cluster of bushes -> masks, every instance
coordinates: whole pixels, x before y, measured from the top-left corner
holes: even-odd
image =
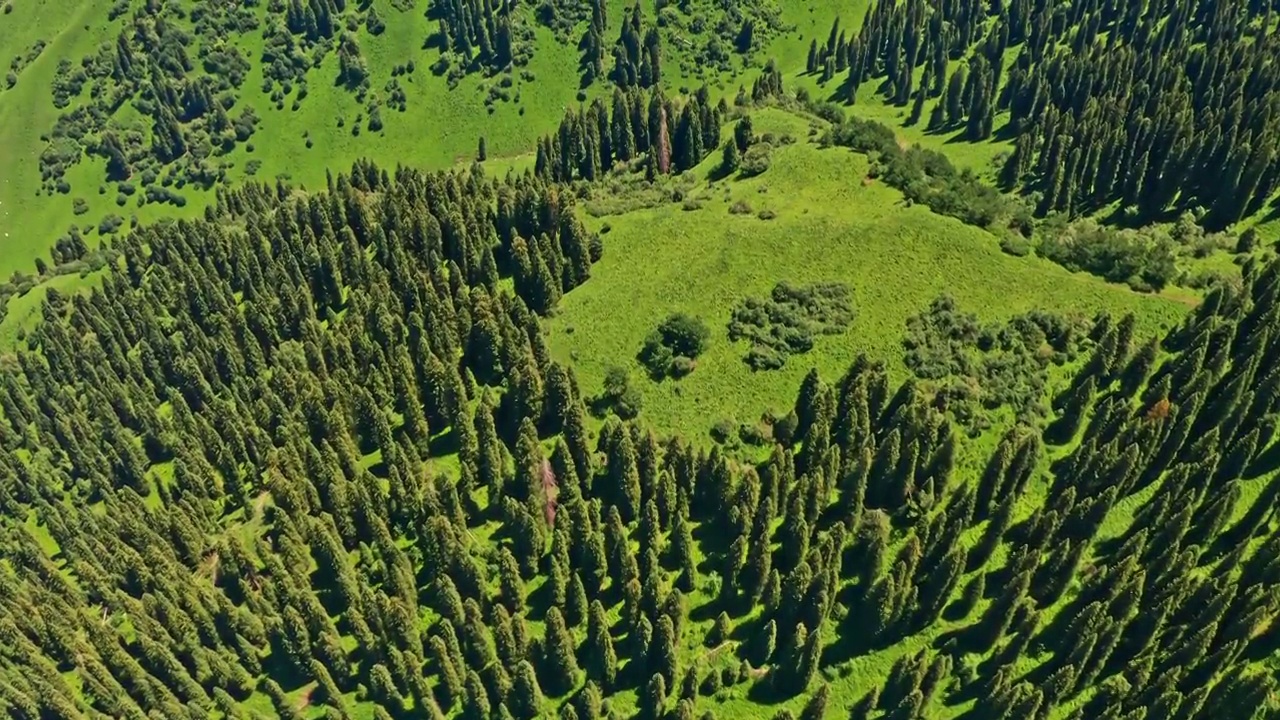
[[[40,39],[35,42],[26,54],[15,56],[11,61],[9,71],[6,76],[6,89],[11,88],[16,85],[18,76],[24,68],[36,59],[47,45],[46,40]]]
[[[776,35],[790,30],[783,20],[777,3],[770,0],[739,0],[732,2],[717,0],[685,0],[678,2],[658,0],[658,26],[672,42],[688,49],[680,57],[682,72],[688,77],[705,77],[708,72],[729,72],[733,70],[734,54],[747,55],[764,46]]]
[[[754,370],[767,370],[781,368],[789,355],[809,352],[819,335],[840,334],[851,324],[855,316],[850,288],[844,283],[830,282],[799,286],[784,281],[776,285],[768,298],[745,298],[734,308],[728,328],[731,341],[746,340],[751,342],[751,348],[742,360]]]
[[[1040,255],[1073,271],[1085,271],[1117,283],[1125,283],[1138,291],[1159,291],[1175,280],[1177,273],[1175,244],[1166,231],[1152,227],[1135,230],[1111,228],[1087,218],[1071,222],[1046,222],[1041,225],[1038,249]]]
[[[762,414],[758,421],[737,423],[729,418],[722,418],[714,422],[709,432],[712,439],[719,444],[731,447],[740,447],[744,446],[757,448],[770,447],[779,444],[785,447],[789,446],[794,442],[799,421],[795,411],[780,412],[769,410]]]
[[[710,337],[710,330],[701,319],[682,313],[674,313],[663,321],[647,338],[637,358],[655,381],[669,376],[679,378],[691,373],[696,366],[695,360],[705,349]]]
[[[795,138],[789,135],[776,136],[770,132],[759,136],[754,135],[750,115],[743,115],[735,125],[733,138],[723,146],[719,175],[726,176],[736,173],[743,178],[754,177],[767,171],[771,164],[772,153],[775,147],[795,143]]]
[[[1076,357],[1085,336],[1076,324],[1060,316],[1042,311],[1035,311],[1014,317],[1005,323],[981,324],[974,314],[961,311],[952,297],[943,296],[934,300],[928,309],[908,319],[904,341],[904,362],[913,375],[933,391],[938,404],[946,408],[975,435],[990,425],[984,412],[1003,407],[1011,408],[1025,421],[1033,422],[1045,416],[1047,409],[1042,406],[1049,364],[1064,364]]]
[[[965,223],[1001,232],[1011,230],[1029,237],[1034,227],[1031,209],[1024,203],[1001,193],[969,170],[958,171],[944,154],[918,146],[902,147],[892,129],[874,121],[848,117],[837,106],[829,104],[811,107],[819,115],[836,123],[824,137],[824,143],[848,147],[867,154],[873,159],[871,175],[904,193],[909,202],[921,202],[937,213],[957,218]]]

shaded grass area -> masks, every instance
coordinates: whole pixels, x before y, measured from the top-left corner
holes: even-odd
[[[904,207],[900,193],[877,182],[866,183],[867,158],[839,149],[823,149],[806,142],[810,121],[774,108],[755,114],[756,132],[793,135],[799,142],[775,150],[771,169],[756,178],[703,183],[690,192],[699,209],[682,211],[670,204],[609,217],[603,260],[593,268],[593,280],[564,297],[559,314],[548,323],[551,348],[560,357],[574,359],[583,388],[597,390],[609,365],[634,356],[656,318],[677,311],[699,316],[714,330],[710,344],[690,377],[655,384],[644,378],[644,416],[663,430],[700,438],[721,417],[751,423],[769,408],[788,408],[805,373],[815,365],[826,378],[837,377],[859,352],[886,361],[896,381],[906,377],[900,342],[906,319],[945,291],[984,320],[1003,319],[1035,308],[1088,317],[1101,310],[1138,315],[1140,337],[1174,324],[1186,307],[1168,297],[1144,296],[1035,258],[1017,258],[1001,253],[996,237],[919,207]],[[808,356],[777,371],[753,372],[740,361],[747,344],[729,342],[726,327],[733,306],[744,297],[763,295],[779,281],[798,283],[841,281],[851,286],[857,319],[844,335],[820,338]],[[753,209],[751,214],[732,214],[728,209],[740,201]],[[719,159],[712,157],[696,170],[706,178]],[[773,220],[758,219],[762,209],[777,214]]]

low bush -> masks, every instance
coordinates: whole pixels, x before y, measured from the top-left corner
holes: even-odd
[[[948,295],[934,300],[928,309],[908,319],[904,341],[904,365],[933,392],[938,404],[952,411],[953,416],[972,433],[980,432],[989,424],[984,411],[1007,406],[1024,419],[1033,420],[1043,417],[1048,410],[1040,405],[1048,380],[1047,370],[1051,363],[1061,364],[1075,357],[1084,338],[1081,328],[1059,316],[1037,310],[1017,316],[1004,323],[980,324],[975,314],[962,311]]]
[[[602,392],[590,401],[592,413],[601,418],[611,412],[624,420],[636,417],[640,412],[642,405],[642,396],[640,390],[631,380],[630,374],[623,368],[615,366],[608,369],[604,379]]]
[[[727,418],[722,418],[713,424],[710,430],[710,434],[713,440],[720,444],[726,444],[734,435],[735,426],[732,420]]]
[[[1001,240],[1000,245],[1003,252],[1016,257],[1024,257],[1030,255],[1033,249],[1033,245],[1030,240],[1017,234],[1010,233],[1005,235]]]
[[[1125,283],[1140,291],[1159,291],[1175,279],[1177,271],[1174,243],[1166,231],[1156,228],[1148,228],[1138,231],[1117,229],[1101,225],[1092,219],[1083,219],[1070,223],[1051,221],[1042,224],[1038,250],[1040,255],[1073,271],[1086,271],[1112,282]]]
[[[739,174],[745,178],[753,177],[761,174],[769,169],[771,162],[772,146],[765,142],[759,142],[750,146],[741,156],[739,163]]]

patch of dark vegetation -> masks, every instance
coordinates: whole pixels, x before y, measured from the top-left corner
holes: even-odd
[[[47,44],[45,40],[41,39],[35,42],[32,46],[25,54],[16,56],[11,61],[9,69],[6,75],[4,89],[8,89],[13,87],[17,84],[19,76],[26,67],[37,59]]]
[[[993,425],[989,413],[1003,407],[1011,409],[1022,423],[1033,424],[1046,417],[1048,410],[1043,403],[1050,364],[1061,365],[1076,359],[1085,340],[1087,325],[1045,312],[1035,311],[1017,316],[1004,323],[981,324],[975,314],[962,311],[952,297],[942,296],[933,301],[928,309],[908,319],[903,343],[905,366],[932,392],[938,406],[947,410],[974,435]]]
[[[752,344],[743,361],[754,370],[769,370],[783,367],[790,355],[805,353],[812,349],[819,336],[840,334],[845,331],[855,318],[851,290],[845,283],[831,282],[800,286],[782,282],[776,285],[768,298],[745,298],[734,308],[728,327],[729,339],[733,341],[745,340]]]
[[[635,418],[642,408],[643,398],[640,388],[633,382],[629,373],[625,368],[613,366],[606,371],[602,391],[590,400],[590,409],[595,417],[604,417],[611,413],[625,420]]]
[[[119,183],[137,176],[144,187],[163,180],[164,186],[193,184],[205,190],[226,179],[227,162],[218,159],[249,139],[259,122],[252,109],[244,105],[236,112],[240,89],[250,70],[250,62],[233,43],[200,44],[197,37],[230,37],[258,29],[260,14],[253,3],[199,3],[188,12],[179,3],[148,3],[134,14],[117,36],[77,62],[64,57],[57,66],[51,88],[53,104],[63,111],[52,130],[41,137],[47,144],[39,159],[44,193],[69,193],[66,172],[89,154],[106,160],[108,180]],[[262,69],[270,91],[277,75],[286,83],[299,79],[314,59],[296,47],[287,59],[273,56],[272,44],[277,2],[271,4]],[[138,120],[122,121],[115,116],[128,103],[136,113]],[[156,200],[155,192],[138,195],[139,204]],[[328,7],[336,0],[317,0],[316,7]],[[272,99],[282,104],[283,92]],[[308,33],[312,29],[299,27],[297,32]],[[311,23],[321,23],[309,12]],[[161,201],[173,196],[161,192]]]
[[[494,3],[477,0],[441,0],[431,2],[427,17],[437,20],[437,32],[427,41],[444,51],[432,71],[439,75],[448,75],[451,87],[466,73],[479,71],[487,75],[492,75],[518,67],[526,66],[532,57],[535,33],[523,14],[515,11],[516,3]]]
[[[651,378],[658,381],[667,377],[680,378],[692,372],[696,366],[696,359],[705,349],[710,339],[711,331],[702,320],[684,313],[676,313],[667,317],[646,339],[637,359],[648,371]]]
[[[1139,230],[1121,229],[1103,225],[1087,218],[1071,222],[1041,222],[1037,248],[1040,255],[1073,271],[1085,271],[1112,282],[1128,284],[1134,290],[1146,292],[1158,291],[1175,281],[1178,273],[1175,254],[1176,245],[1167,232],[1157,227],[1150,227]]]
[[[709,88],[705,85],[679,102],[671,100],[660,88],[651,91],[636,87],[626,90],[616,89],[610,103],[598,98],[588,107],[567,110],[556,134],[545,136],[538,141],[534,174],[546,179],[562,182],[578,179],[592,181],[603,178],[615,169],[631,171],[643,167],[646,180],[654,181],[663,176],[682,173],[694,167],[719,147],[723,105],[712,103]]]
[[[833,111],[819,112],[823,117],[838,117],[840,122],[826,132],[823,143],[846,147],[868,154],[873,160],[869,175],[903,192],[908,201],[922,203],[937,213],[959,219],[963,222],[1000,233],[1015,232],[1030,237],[1034,226],[1032,209],[1023,202],[1005,195],[968,169],[958,170],[944,154],[915,145],[903,148],[892,129],[880,123],[852,116],[848,117],[836,106]]]
[[[612,69],[607,76],[619,87],[654,87],[662,81],[662,62],[677,61],[683,77],[710,80],[717,74],[734,72],[740,60],[748,57],[789,27],[783,22],[780,9],[773,0],[682,0],[678,3],[661,0],[656,4],[656,17],[645,15],[639,2],[626,9],[615,33],[610,27],[606,4],[601,0],[543,0],[536,13],[540,22],[551,28],[562,41],[567,40],[580,24],[590,20],[578,43],[582,86],[586,87],[605,75],[607,60],[612,57]]]

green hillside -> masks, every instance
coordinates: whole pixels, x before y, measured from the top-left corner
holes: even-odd
[[[0,0],[0,55],[12,58],[0,98],[0,562],[0,716],[22,719],[645,720],[1250,720],[1279,714],[1280,270],[1274,234],[1280,178],[1276,2],[657,0]]]

